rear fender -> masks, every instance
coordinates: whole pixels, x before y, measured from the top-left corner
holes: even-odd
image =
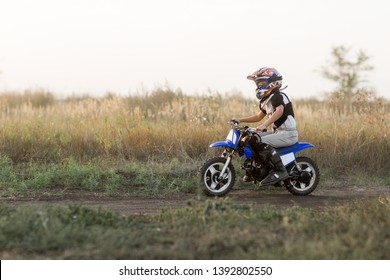
[[[285,166],[286,166],[295,161],[296,157],[295,155],[296,153],[305,149],[312,148],[315,146],[310,143],[304,142],[299,142],[291,146],[280,148],[276,149],[280,155],[282,161]]]
[[[315,146],[310,143],[306,142],[299,142],[291,146],[280,148],[278,148],[276,149],[281,156],[287,154],[292,153],[296,153],[300,151],[305,149],[312,148]]]

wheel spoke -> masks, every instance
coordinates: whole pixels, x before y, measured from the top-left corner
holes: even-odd
[[[305,169],[304,170],[304,171],[311,172],[312,172],[312,170],[310,166],[309,166]]]
[[[211,189],[214,190],[215,190],[218,184],[219,183],[213,182],[212,182],[210,186]]]
[[[300,182],[300,188],[302,189],[306,188],[306,184],[305,184],[302,182]]]
[[[217,172],[218,172],[220,171],[216,170],[214,166],[210,166],[209,170],[212,175],[213,175]]]

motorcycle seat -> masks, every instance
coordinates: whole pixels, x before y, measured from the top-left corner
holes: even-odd
[[[295,153],[304,149],[313,147],[313,145],[309,143],[305,142],[298,142],[290,146],[278,148],[275,149],[277,150],[279,154],[284,155],[282,154],[287,154],[293,152]]]

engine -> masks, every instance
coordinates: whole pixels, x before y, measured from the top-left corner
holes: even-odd
[[[253,181],[256,183],[258,181],[262,181],[268,174],[270,170],[269,169],[266,165],[258,160],[251,159],[247,159],[243,164],[242,167],[246,172],[246,176],[248,176]]]

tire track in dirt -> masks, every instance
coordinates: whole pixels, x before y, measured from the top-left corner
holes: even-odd
[[[0,201],[12,207],[31,206],[66,206],[72,204],[77,204],[94,208],[100,208],[117,212],[124,215],[158,214],[162,209],[175,209],[185,207],[191,201],[202,201],[215,198],[194,194],[185,194],[178,196],[166,198],[152,198],[130,197],[116,198],[98,197],[94,194],[76,192],[70,193],[66,193],[56,197],[19,198],[0,198]],[[294,196],[283,189],[269,190],[252,190],[246,189],[232,190],[225,198],[231,199],[234,203],[252,205],[257,208],[265,207],[270,205],[283,208],[296,206],[318,210],[333,206],[342,205],[360,199],[374,199],[384,195],[390,195],[390,189],[381,187],[366,189],[361,189],[354,187],[346,187],[341,190],[339,189],[335,190],[331,189],[317,191],[310,195],[306,196]]]

